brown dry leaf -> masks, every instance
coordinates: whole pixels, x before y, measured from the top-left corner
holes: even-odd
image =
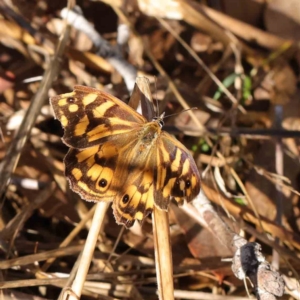
[[[74,79],[72,80],[72,84],[68,84],[71,88],[75,85],[79,83],[80,84],[84,83],[82,84],[89,86],[96,86],[93,84],[97,81],[94,79],[93,81],[93,76],[89,73],[84,70],[84,65],[81,63],[77,61],[70,59],[69,62],[69,66],[70,70],[78,79],[79,80]]]
[[[285,104],[289,102],[291,97],[293,96],[296,90],[297,79],[293,71],[289,65],[285,63],[284,64],[283,66],[278,65],[267,75],[270,75],[272,79],[274,88],[271,93],[270,97],[273,104],[281,104],[281,105]]]
[[[181,113],[176,117],[174,122],[175,126],[176,126],[184,131],[190,131],[197,130],[197,126],[190,116],[187,112],[183,112],[185,113]],[[205,124],[209,119],[210,118],[210,114],[204,111],[200,110],[195,110],[194,113],[196,117],[201,123],[201,124]]]
[[[272,201],[268,195],[268,193],[272,189],[273,185],[265,180],[261,180],[262,184],[257,185],[257,178],[255,179],[252,177],[248,179],[250,180],[254,180],[252,181],[255,182],[255,186],[252,182],[248,181],[245,184],[247,191],[255,206],[259,214],[271,220],[274,220],[276,216],[276,208],[274,202],[275,201]],[[258,175],[252,174],[254,175],[253,176],[260,176]]]
[[[291,152],[292,153],[296,156],[294,157],[299,157],[300,155],[300,139],[288,138],[283,140],[285,144]],[[282,127],[287,130],[295,130],[300,131],[300,118],[294,117],[287,117],[289,118],[285,118],[282,123]]]
[[[11,89],[14,85],[14,81],[15,77],[13,73],[9,72],[6,72],[6,76],[10,79],[12,80],[7,80],[7,78],[0,77],[0,94],[4,92],[9,89]]]
[[[209,36],[199,32],[195,32],[192,37],[191,40],[191,47],[194,51],[199,52],[211,51],[209,50],[213,47],[213,42],[212,40]]]
[[[181,209],[174,205],[172,205],[172,211],[174,214],[177,222],[185,236],[187,243],[189,249],[192,255],[196,258],[222,257],[232,255],[231,251],[221,244],[219,240],[208,230],[202,227],[192,219],[187,216]]]
[[[162,18],[166,18],[180,20],[182,19],[182,15],[180,9],[180,5],[178,0],[138,0],[138,4],[141,11],[145,14],[149,16],[157,17]]]
[[[90,52],[82,52],[75,49],[69,48],[68,50],[68,54],[72,59],[77,60],[81,62],[85,65],[96,70],[105,72],[110,73],[113,71],[113,67],[103,58],[97,55]]]
[[[130,50],[129,51],[129,61],[133,62],[136,66],[143,66],[144,62],[143,56],[144,52],[144,47],[141,39],[137,38],[136,36],[133,36],[129,39],[128,44]]]
[[[283,0],[274,0],[266,2],[265,23],[267,30],[281,37],[289,39],[300,40],[300,18],[299,20],[300,12],[300,2],[297,0],[281,1]]]
[[[300,117],[296,118],[298,117],[288,117],[284,119],[282,124],[283,128],[285,128],[287,130],[295,130],[300,131]]]
[[[296,91],[297,79],[294,72],[290,66],[286,61],[280,59],[273,63],[273,67],[268,70],[269,66],[265,66],[267,73],[260,84],[254,92],[255,99],[268,101],[269,100],[275,105],[284,105],[289,102]]]
[[[238,1],[232,0],[222,0],[222,11],[227,15],[237,20],[240,20],[255,27],[259,27],[261,26],[262,18],[265,8],[265,1],[263,0]],[[217,9],[219,8],[217,7],[211,7]]]
[[[14,23],[7,20],[1,19],[0,20],[0,36],[1,40],[3,37],[8,37],[25,42],[27,44],[34,44],[36,43],[34,38],[25,30],[18,25]]]
[[[149,43],[150,44],[152,49],[151,50],[156,59],[159,60],[163,59],[170,49],[174,44],[176,40],[175,39],[172,35],[164,32],[160,30],[156,30],[151,36]]]

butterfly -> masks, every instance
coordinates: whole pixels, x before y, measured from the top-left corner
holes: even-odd
[[[175,200],[180,205],[195,198],[200,190],[200,177],[198,169],[191,154],[178,140],[162,130],[163,122],[163,115],[153,118],[149,112],[147,117],[140,114],[131,107],[115,97],[105,92],[89,87],[76,85],[73,92],[52,97],[50,101],[56,118],[60,121],[64,130],[63,142],[70,148],[64,159],[65,169],[65,174],[70,184],[71,189],[76,192],[84,199],[90,201],[112,201],[114,215],[117,223],[125,225],[128,229],[136,220],[143,221],[148,214],[152,212],[154,205],[161,210],[167,210],[171,200]]]

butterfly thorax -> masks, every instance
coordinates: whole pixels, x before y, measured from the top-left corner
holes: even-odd
[[[147,123],[144,127],[140,137],[141,140],[146,147],[151,145],[156,142],[156,140],[160,134],[161,132],[161,127],[157,120],[154,120],[154,121]]]

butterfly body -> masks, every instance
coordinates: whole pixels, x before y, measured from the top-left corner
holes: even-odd
[[[56,118],[60,120],[65,130],[63,141],[71,148],[64,159],[66,175],[73,190],[81,195],[85,200],[94,201],[113,201],[113,209],[117,222],[130,228],[136,219],[142,221],[153,209],[154,205],[166,211],[172,198],[181,205],[185,201],[190,201],[200,192],[200,178],[198,170],[189,151],[178,141],[162,129],[163,121],[163,115],[152,120],[148,120],[120,100],[104,92],[89,87],[75,86],[73,92],[50,98]]]

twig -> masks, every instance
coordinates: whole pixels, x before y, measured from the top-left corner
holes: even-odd
[[[282,296],[284,291],[284,283],[283,279],[279,273],[272,269],[270,265],[261,254],[261,248],[259,244],[255,243],[249,243],[243,238],[232,232],[224,222],[220,218],[213,208],[203,191],[201,191],[197,198],[192,203],[207,224],[207,226],[220,241],[223,244],[229,249],[235,252],[233,259],[232,270],[239,279],[243,280],[247,277],[249,277],[253,285],[258,298],[263,299],[275,299],[276,296]]]
[[[156,273],[158,288],[159,300],[170,300],[174,299],[173,273],[172,258],[172,254],[170,240],[169,223],[168,212],[159,209],[154,206],[152,218],[153,222],[153,232],[155,255]]]
[[[233,137],[244,136],[248,138],[257,138],[257,139],[274,137],[289,138],[287,137],[296,138],[300,138],[300,131],[295,130],[273,129],[272,128],[268,129],[260,129],[244,128],[238,127],[240,128],[221,128],[217,129],[213,128],[207,128],[207,132],[208,131],[212,133],[223,135],[229,135]]]
[[[78,300],[80,297],[89,268],[94,251],[98,237],[109,203],[105,202],[100,202],[96,204],[96,208],[95,212],[85,245],[83,250],[82,255],[76,276],[72,285],[71,289],[75,295],[71,294],[69,298],[71,300]]]
[[[71,288],[70,287],[75,277],[78,270],[78,268],[82,259],[82,255],[83,251],[82,250],[79,256],[78,256],[76,261],[74,265],[73,266],[68,278],[67,279],[65,285],[64,283],[64,288],[62,289],[58,298],[58,300],[60,300],[64,298],[66,296],[67,292],[71,290]]]
[[[276,142],[275,151],[275,167],[277,174],[283,176],[283,165],[284,163],[283,146],[281,138],[278,138]],[[282,185],[278,184],[276,184],[277,195],[276,196],[276,206],[277,210],[276,215],[276,222],[280,227],[282,223],[283,209],[283,198]],[[276,105],[275,108],[275,117],[274,124],[276,129],[280,129],[282,128],[281,123],[282,125],[283,111],[283,106],[281,105]],[[273,248],[272,266],[277,270],[279,269],[280,257],[278,252],[274,249]],[[277,244],[279,241],[277,238],[276,240]]]
[[[64,31],[61,36],[57,48],[56,53],[51,64],[44,74],[43,79],[40,85],[39,89],[31,101],[30,105],[18,130],[14,139],[10,145],[8,149],[5,157],[0,167],[0,195],[4,194],[9,183],[11,175],[17,165],[23,148],[27,140],[43,105],[48,97],[48,92],[51,86],[59,71],[60,61],[62,57],[67,43],[69,38],[69,33],[70,29],[67,25]]]
[[[129,37],[128,32],[124,27],[125,25],[121,23],[118,33],[117,42],[119,43],[117,47],[112,47],[91,25],[85,18],[82,13],[79,7],[77,5],[76,8],[71,11],[64,9],[61,12],[61,16],[66,19],[68,23],[78,30],[83,32],[90,38],[97,49],[96,51],[98,55],[102,56],[104,58],[120,73],[124,80],[128,90],[132,92],[137,74],[136,68],[126,61],[123,57],[120,50],[119,51],[119,46],[125,43],[126,39]]]
[[[77,245],[75,246],[71,246],[63,248],[48,251],[40,253],[28,255],[21,257],[14,258],[9,260],[0,261],[0,269],[7,269],[11,268],[15,266],[23,266],[40,261],[42,261],[46,260],[51,257],[55,256],[56,257],[60,257],[77,254],[77,253],[81,251],[83,247],[82,245]]]

